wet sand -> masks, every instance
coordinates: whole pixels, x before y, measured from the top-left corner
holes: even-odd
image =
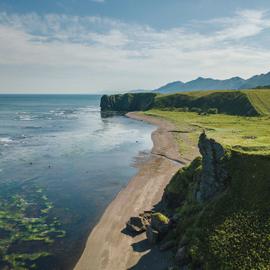
[[[195,150],[193,154],[189,152],[188,157],[180,156],[178,146],[171,131],[174,130],[173,124],[161,119],[134,112],[126,114],[127,116],[134,119],[148,122],[159,127],[152,133],[153,147],[150,159],[139,165],[139,171],[128,184],[126,188],[121,191],[107,208],[99,222],[91,232],[82,255],[74,269],[77,270],[122,270],[131,269],[135,270],[148,269],[162,270],[168,265],[169,257],[169,253],[160,253],[156,247],[151,248],[146,239],[145,233],[135,237],[129,236],[125,231],[125,225],[131,216],[135,216],[144,211],[152,209],[154,205],[160,201],[164,189],[177,170],[188,163],[198,154]]]

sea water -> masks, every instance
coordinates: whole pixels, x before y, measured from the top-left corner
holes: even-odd
[[[102,115],[99,108],[100,96],[86,95],[0,95],[0,188],[5,185],[5,200],[19,200],[14,194],[18,190],[17,186],[23,186],[20,192],[26,192],[30,197],[34,186],[42,191],[42,195],[51,203],[49,207],[50,219],[54,218],[58,220],[60,229],[66,233],[63,237],[54,239],[54,244],[50,244],[49,250],[55,258],[47,264],[45,259],[42,268],[61,269],[70,269],[79,257],[88,235],[109,203],[137,172],[133,159],[141,152],[149,152],[152,146],[151,136],[154,126],[119,115]],[[17,252],[16,244],[12,251],[6,249],[7,253]],[[22,252],[31,253],[31,246]],[[20,211],[24,211],[25,206],[20,205]],[[8,188],[9,184],[16,188]],[[26,201],[27,207],[32,208]],[[21,247],[17,249],[25,249]]]

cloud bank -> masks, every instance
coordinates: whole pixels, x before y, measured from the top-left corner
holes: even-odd
[[[146,25],[130,24],[108,18],[96,17],[84,17],[50,14],[43,16],[32,13],[23,15],[0,13],[0,92],[7,92],[59,92],[110,92],[141,88],[147,88],[152,89],[164,83],[175,80],[189,80],[199,76],[225,78],[237,75],[247,77],[257,73],[270,70],[269,65],[270,53],[269,42],[260,42],[269,35],[270,27],[270,20],[267,12],[262,10],[242,10],[230,17],[198,22],[192,22],[185,26],[171,29],[157,30]]]

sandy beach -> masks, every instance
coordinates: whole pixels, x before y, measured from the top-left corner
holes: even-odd
[[[151,269],[163,269],[167,266],[169,254],[159,252],[158,247],[151,247],[148,243],[146,239],[145,233],[135,237],[132,237],[125,233],[125,225],[131,216],[135,216],[144,211],[152,209],[154,205],[160,201],[165,187],[178,169],[188,163],[198,153],[190,154],[187,157],[179,156],[178,146],[175,141],[172,131],[174,128],[173,124],[161,119],[137,113],[128,113],[127,116],[134,119],[148,122],[157,126],[157,129],[152,133],[153,147],[151,157],[144,163],[139,165],[139,171],[122,191],[117,196],[108,207],[98,223],[91,232],[82,255],[74,269],[77,270],[102,270]]]

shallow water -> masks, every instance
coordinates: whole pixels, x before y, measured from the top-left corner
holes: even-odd
[[[123,116],[102,117],[99,108],[99,96],[83,95],[0,95],[0,188],[5,183],[11,183],[15,185],[26,185],[25,191],[34,186],[40,187],[53,205],[50,215],[57,218],[61,224],[61,228],[66,232],[65,237],[56,240],[50,248],[55,258],[51,269],[69,269],[77,260],[88,234],[106,207],[137,171],[133,164],[135,155],[143,151],[149,152],[152,146],[151,133],[155,128],[145,123],[129,119]]]

